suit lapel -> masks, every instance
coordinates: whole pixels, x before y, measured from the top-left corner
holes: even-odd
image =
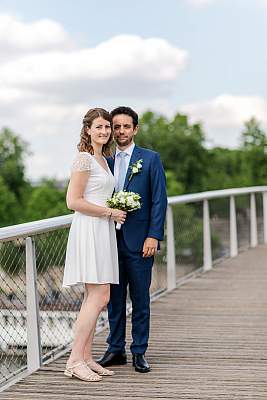
[[[141,158],[141,150],[139,147],[135,145],[134,149],[131,156],[128,168],[126,175],[125,181],[124,184],[124,190],[127,190],[127,188],[129,184],[129,178],[131,174],[132,170],[130,167],[131,165]],[[131,178],[134,179],[134,176]]]
[[[111,171],[114,176],[114,172],[115,158],[115,154],[112,155],[112,156],[107,159],[108,164]]]

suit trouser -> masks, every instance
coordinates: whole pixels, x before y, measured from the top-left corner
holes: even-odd
[[[154,257],[143,258],[141,252],[132,252],[128,249],[123,237],[122,231],[118,231],[117,236],[119,263],[119,285],[112,284],[111,287],[110,301],[108,305],[108,309],[110,332],[107,341],[109,345],[108,351],[115,353],[120,353],[125,352],[126,320],[126,309],[127,287],[129,283],[130,296],[132,303],[132,343],[130,347],[131,352],[137,354],[144,354],[148,345],[150,317],[150,299],[149,290],[151,282],[152,269]]]

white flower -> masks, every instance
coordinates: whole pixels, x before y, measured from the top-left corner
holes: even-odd
[[[115,208],[123,210],[130,212],[138,209],[141,208],[141,202],[140,204],[141,197],[138,193],[122,191],[114,193],[114,194],[111,199],[108,199],[107,202],[108,206],[112,208]]]
[[[133,208],[137,205],[136,204],[135,202],[132,198],[128,198],[130,199],[127,199],[127,205]]]
[[[139,173],[142,168],[142,166],[143,160],[141,159],[137,160],[136,162],[131,165],[130,166],[131,170],[132,168],[131,174],[129,178],[129,182],[132,179],[133,175]]]

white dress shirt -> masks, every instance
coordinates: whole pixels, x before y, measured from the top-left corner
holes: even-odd
[[[133,142],[127,149],[123,150],[120,150],[117,146],[115,155],[114,172],[115,181],[117,184],[119,172],[119,166],[121,159],[120,157],[117,157],[119,153],[123,152],[127,154],[126,158],[125,156],[126,172],[128,169],[129,165],[133,150],[134,150],[135,145]]]

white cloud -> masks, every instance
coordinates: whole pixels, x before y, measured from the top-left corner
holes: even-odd
[[[20,54],[35,51],[41,52],[42,51],[52,50],[54,48],[66,48],[70,47],[71,43],[69,36],[65,31],[61,25],[54,21],[46,19],[40,20],[36,22],[26,23],[12,15],[4,14],[0,14],[0,51],[1,55],[9,55],[13,53]]]
[[[204,102],[190,104],[182,106],[182,111],[187,112],[195,118],[193,119],[208,121],[209,125],[215,127],[219,127],[240,126],[246,120],[253,116],[264,122],[267,121],[267,104],[266,100],[258,96],[236,96],[228,94],[225,94]]]
[[[244,124],[244,122],[254,116],[261,122],[266,125],[267,121],[267,101],[263,98],[259,96],[236,96],[229,94],[223,94],[213,99],[202,102],[188,104],[180,107],[180,111],[189,114],[192,122],[200,121],[203,122],[204,128],[208,133],[208,137],[212,142],[214,144],[218,144],[226,146],[235,146],[238,144],[240,133]]]
[[[23,98],[24,93],[22,90],[15,88],[6,88],[2,87],[0,93],[0,104],[3,103],[3,104],[6,103],[7,104],[12,103],[19,100],[19,99]]]
[[[121,35],[110,39],[92,48],[81,48],[70,40],[69,36],[61,25],[50,19],[27,23],[13,16],[0,14],[0,127],[8,126],[29,141],[34,156],[27,161],[29,175],[34,178],[46,175],[67,176],[69,164],[79,138],[82,117],[90,107],[101,106],[109,109],[120,104],[131,104],[134,100],[133,108],[141,109],[145,103],[150,105],[164,103],[172,94],[174,85],[182,70],[186,67],[188,56],[187,52],[174,46],[167,41],[160,38],[143,38],[132,35]]]
[[[89,92],[98,97],[100,93],[111,96],[133,92],[139,90],[140,96],[151,93],[160,93],[170,91],[173,84],[181,70],[185,68],[187,60],[187,52],[173,46],[166,41],[158,38],[145,39],[135,36],[122,35],[113,38],[93,48],[74,50],[76,51],[34,53],[3,64],[0,68],[0,85],[18,88],[25,88],[38,91],[49,92],[64,101],[67,93],[70,101],[73,93],[73,100],[83,100],[87,97]]]

